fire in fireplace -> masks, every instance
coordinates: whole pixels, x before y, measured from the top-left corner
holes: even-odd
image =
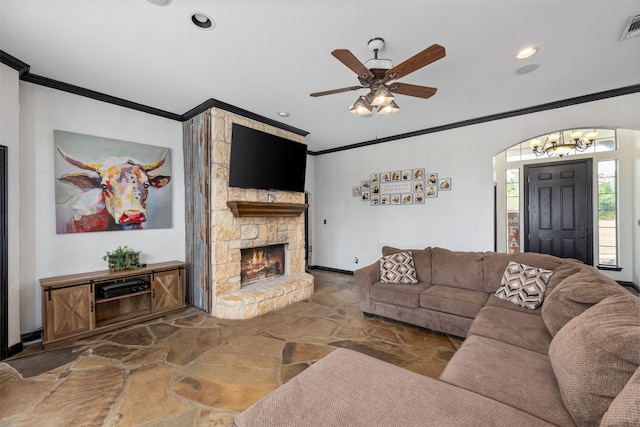
[[[285,264],[285,251],[284,244],[273,245],[258,247],[241,249],[241,285],[243,286],[270,277],[280,276],[284,274]]]

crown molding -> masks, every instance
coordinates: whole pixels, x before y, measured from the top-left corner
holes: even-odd
[[[183,122],[211,108],[217,108],[303,136],[307,136],[309,132],[302,130],[218,100],[211,98],[181,115],[158,109],[66,83],[29,73],[30,66],[0,49],[0,62],[18,71],[21,80],[68,92],[132,109],[178,121]],[[628,86],[523,108],[461,121],[381,138],[324,150],[314,151],[308,150],[308,155],[315,156],[349,150],[442,131],[544,111],[640,92],[640,84]]]
[[[182,121],[186,121],[195,116],[211,108],[219,108],[228,112],[236,114],[249,119],[255,120],[268,125],[291,132],[298,135],[307,136],[309,132],[299,129],[277,121],[251,112],[249,111],[218,100],[210,98],[182,115]]]
[[[246,118],[258,121],[305,137],[309,132],[285,124],[218,100],[211,98],[183,114],[177,114],[159,109],[78,86],[30,73],[30,66],[0,49],[0,62],[18,71],[20,80],[101,101],[173,120],[184,122],[210,108],[219,108]]]
[[[321,155],[374,145],[402,139],[464,127],[513,117],[585,103],[640,92],[640,84],[623,87],[566,99],[538,105],[480,117],[415,131],[382,138],[314,152],[309,151],[309,155]]]
[[[29,72],[30,66],[9,54],[1,50],[0,51],[0,63],[4,64],[18,71],[21,78],[25,74]]]
[[[181,121],[181,115],[176,114],[141,104],[88,89],[30,73],[26,73],[21,78],[21,80],[70,93],[112,104],[139,111],[177,121]]]

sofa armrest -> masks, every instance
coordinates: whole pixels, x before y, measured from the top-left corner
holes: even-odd
[[[380,281],[380,269],[378,261],[372,264],[354,271],[354,275],[359,297],[360,307],[363,312],[368,313],[372,313],[370,290],[372,285]]]

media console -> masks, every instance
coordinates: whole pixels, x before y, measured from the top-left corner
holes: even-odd
[[[184,275],[185,263],[176,261],[150,264],[141,269],[114,272],[110,271],[103,271],[39,279],[42,290],[43,328],[43,345],[46,350],[62,346],[78,339],[155,318],[181,310],[185,307]]]

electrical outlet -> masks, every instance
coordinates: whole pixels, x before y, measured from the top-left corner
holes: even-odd
[[[357,264],[358,264],[358,258],[356,257],[354,257],[354,263]]]

